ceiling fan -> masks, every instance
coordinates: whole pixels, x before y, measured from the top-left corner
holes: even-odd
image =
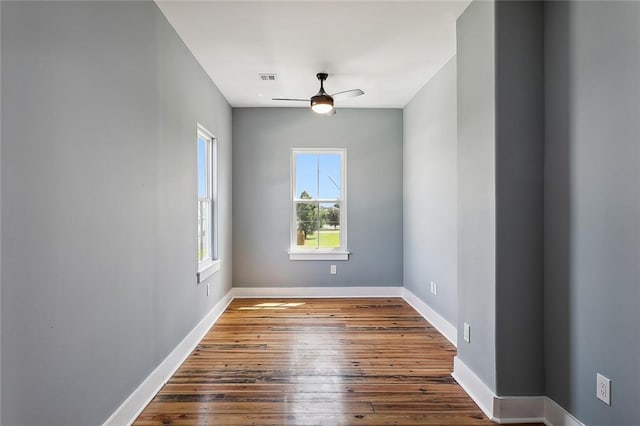
[[[331,95],[325,92],[323,85],[324,81],[328,78],[328,73],[318,73],[316,76],[320,82],[320,91],[309,99],[289,98],[272,98],[272,100],[281,101],[295,101],[310,102],[311,109],[315,112],[321,114],[335,114],[334,103],[334,99],[342,99],[360,96],[365,93],[359,89],[353,89],[332,94]]]

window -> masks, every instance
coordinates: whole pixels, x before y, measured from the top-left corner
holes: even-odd
[[[217,203],[216,195],[217,190],[216,173],[216,141],[212,134],[199,125],[197,133],[197,191],[198,195],[197,210],[197,238],[198,282],[201,282],[220,269],[220,263],[217,256]]]
[[[346,149],[293,149],[291,156],[291,223],[290,260],[348,260],[346,236]]]

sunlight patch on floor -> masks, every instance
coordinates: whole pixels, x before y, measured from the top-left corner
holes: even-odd
[[[295,307],[300,306],[306,304],[302,302],[294,303],[289,302],[287,303],[268,302],[270,303],[262,303],[247,307],[241,307],[237,309],[242,310],[261,310],[265,309],[272,310],[282,310],[287,309],[291,307]]]

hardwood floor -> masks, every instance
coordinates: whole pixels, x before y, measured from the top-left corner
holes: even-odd
[[[450,376],[456,349],[401,298],[358,299],[236,299],[176,373],[146,408],[134,424],[296,425],[493,425]]]

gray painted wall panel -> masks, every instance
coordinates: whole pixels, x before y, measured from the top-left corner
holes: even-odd
[[[458,355],[492,390],[496,388],[495,367],[495,296],[496,264],[495,217],[495,71],[494,28],[495,22],[493,2],[472,2],[457,21],[458,153],[458,335],[463,336],[463,322],[471,325],[471,344],[460,339],[458,346]]]
[[[496,362],[498,395],[544,395],[543,330],[543,176],[544,146],[544,62],[543,39],[543,4],[536,1],[497,1],[496,6],[496,262]]]
[[[234,136],[233,159],[234,261],[233,278],[234,286],[242,287],[351,286],[402,286],[402,109],[338,109],[335,116],[320,116],[305,108],[233,108],[233,130]],[[347,148],[348,250],[352,253],[349,261],[290,261],[288,256],[289,238],[290,151],[291,147],[308,147]],[[329,264],[337,264],[337,275],[329,275]]]
[[[230,270],[231,108],[188,51],[153,2],[2,2],[2,230],[2,301],[2,403],[3,425],[82,425],[102,423],[183,338],[194,327],[230,287]],[[223,270],[212,278],[212,296],[207,299],[205,286],[196,286],[196,121],[208,127],[219,139],[220,221]]]
[[[545,346],[545,382],[546,394],[567,409],[572,410],[572,404],[569,396],[570,378],[572,374],[570,368],[570,330],[572,321],[570,317],[570,297],[576,291],[570,278],[571,250],[570,244],[571,226],[570,174],[571,170],[570,131],[571,124],[570,103],[571,83],[569,79],[571,71],[569,67],[570,62],[568,21],[569,3],[564,1],[545,5],[545,135],[544,244],[544,264]]]
[[[456,93],[456,61],[455,56],[420,90],[404,110],[404,158],[403,162],[404,202],[404,285],[452,324],[457,324],[457,116]],[[430,293],[430,280],[438,284],[437,296]]]
[[[588,425],[636,425],[640,415],[638,400],[640,393],[640,285],[640,191],[640,79],[640,2],[554,2],[546,5],[546,118],[545,257],[545,342],[547,394]],[[594,399],[596,371],[612,379],[612,405],[608,406]]]
[[[2,424],[2,346],[2,305],[1,301],[2,289],[2,244],[0,243],[0,424]],[[2,95],[1,83],[0,85],[0,242],[2,241],[2,182],[1,178],[2,174],[1,162],[2,154],[2,107],[1,103]],[[2,18],[2,7],[0,3],[0,48],[2,45],[2,32],[1,28]],[[2,79],[2,56],[0,53],[0,83]]]

